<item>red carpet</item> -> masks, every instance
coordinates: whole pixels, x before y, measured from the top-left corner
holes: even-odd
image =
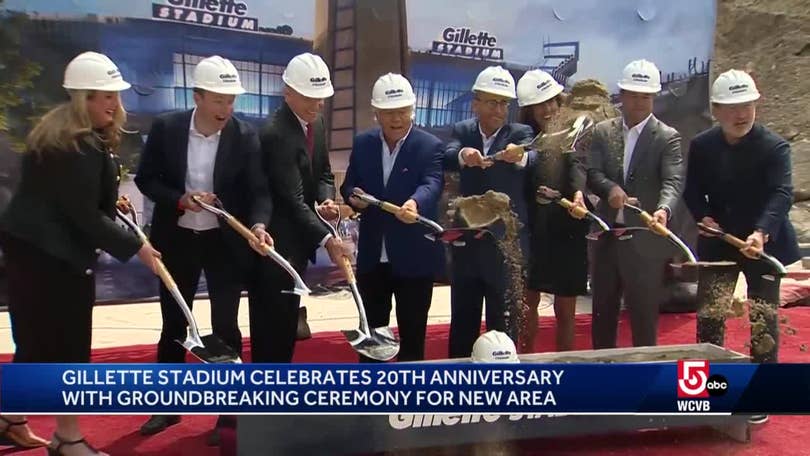
[[[651,431],[596,437],[510,442],[512,452],[502,453],[503,449],[493,449],[480,454],[571,455],[603,456],[607,455],[716,456],[720,455],[751,456],[805,456],[810,454],[806,441],[810,424],[810,416],[775,416],[766,425],[754,426],[752,442],[748,444],[736,443],[710,430]],[[138,434],[138,427],[148,418],[143,416],[93,416],[80,419],[90,442],[113,455],[186,456],[213,456],[219,454],[217,449],[204,446],[205,437],[216,418],[205,416],[188,416],[179,424],[156,436],[143,437]],[[316,333],[313,338],[298,344],[295,362],[352,362],[356,357],[339,332]],[[779,310],[788,321],[782,326],[796,329],[796,334],[781,336],[780,361],[792,363],[810,363],[810,355],[802,345],[810,343],[810,339],[804,331],[810,332],[810,310],[806,306]],[[693,343],[695,339],[695,314],[667,314],[660,316],[659,345]],[[93,362],[149,362],[154,360],[155,347],[143,345],[97,350],[93,354]],[[436,325],[428,328],[427,355],[431,359],[446,358],[448,325]],[[749,330],[742,319],[729,320],[727,332],[727,348],[747,354],[745,346]],[[553,346],[553,319],[543,318],[535,351],[551,351]],[[590,315],[579,315],[577,319],[577,348],[590,349]],[[51,417],[30,417],[31,426],[42,436],[50,436],[55,426]],[[620,346],[630,346],[629,323],[624,319],[620,326]],[[45,451],[16,451],[6,448],[0,454],[42,455]],[[473,448],[462,448],[454,454],[473,454]],[[8,362],[10,355],[0,355],[0,361]]]

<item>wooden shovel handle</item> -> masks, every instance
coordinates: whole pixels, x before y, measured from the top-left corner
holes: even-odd
[[[641,211],[639,215],[643,222],[649,226],[652,231],[659,235],[668,237],[672,234],[670,230],[665,226],[654,219],[652,215],[645,211]]]
[[[565,198],[560,198],[560,205],[566,209],[570,211],[571,215],[575,218],[580,219],[586,217],[589,212],[586,208],[575,204],[571,201]]]
[[[349,284],[354,284],[356,281],[352,265],[350,259],[344,256],[341,262],[340,267],[343,273]]]

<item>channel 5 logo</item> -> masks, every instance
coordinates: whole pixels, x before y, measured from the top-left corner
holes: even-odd
[[[724,395],[728,390],[729,386],[727,380],[724,376],[717,374],[710,376],[709,362],[706,360],[678,360],[677,394],[679,398],[703,398],[711,396],[715,397]]]

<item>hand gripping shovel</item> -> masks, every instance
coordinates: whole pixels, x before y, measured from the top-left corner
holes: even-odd
[[[605,221],[587,209],[576,205],[571,201],[561,196],[560,192],[545,186],[540,186],[537,191],[538,202],[543,204],[542,200],[556,203],[568,210],[572,217],[579,219],[587,217],[593,221],[604,231],[609,231],[610,228]]]
[[[708,234],[719,237],[726,242],[738,249],[742,249],[746,247],[746,242],[739,238],[725,232],[723,230],[710,227],[700,222],[697,223],[700,230]],[[783,276],[787,274],[787,270],[779,260],[763,251],[760,253],[759,258],[771,264],[778,273]]]
[[[221,207],[221,203],[217,201],[214,206],[203,202],[199,197],[195,196],[194,201],[204,209],[216,215],[223,220],[240,235],[250,242],[259,243],[258,238],[245,226]],[[311,291],[291,264],[272,247],[262,242],[260,247],[266,252],[268,256],[286,271],[294,279],[294,288],[291,292],[286,290],[282,292],[301,296],[310,294]]]
[[[457,228],[445,229],[436,222],[425,217],[417,214],[415,221],[429,228],[432,232],[423,235],[428,239],[452,244],[458,246],[465,246],[464,237],[472,237],[477,239],[490,232],[483,228]],[[352,192],[354,196],[370,205],[378,207],[382,210],[392,214],[396,214],[400,211],[401,207],[388,202],[382,201],[358,188],[354,188]]]
[[[369,358],[381,361],[388,361],[397,356],[400,346],[392,331],[388,327],[370,328],[368,322],[362,299],[359,292],[351,263],[347,257],[343,257],[340,267],[349,284],[353,298],[359,314],[359,328],[355,330],[343,330],[342,332],[354,350]],[[315,213],[324,225],[328,227],[332,235],[339,239],[336,229],[318,213],[316,204]]]
[[[186,318],[188,326],[186,341],[176,341],[198,359],[205,363],[242,363],[239,355],[229,346],[223,342],[220,338],[213,334],[201,337],[193,315],[174,280],[165,265],[160,259],[156,259],[158,269],[157,273],[163,283],[173,296]],[[128,207],[129,217],[117,208],[117,215],[143,242],[148,244],[149,240],[138,225],[137,216],[134,208],[128,200],[124,200]]]
[[[626,202],[625,207],[637,212],[642,220],[650,229],[654,233],[667,238],[679,248],[688,258],[688,262],[693,263],[697,262],[696,258],[692,252],[684,242],[673,233],[665,226],[654,219],[653,216],[641,208]]]

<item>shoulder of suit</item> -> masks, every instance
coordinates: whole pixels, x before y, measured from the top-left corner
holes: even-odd
[[[477,119],[468,119],[460,121],[454,124],[453,128],[458,131],[467,133],[472,131],[477,128]]]
[[[597,123],[594,127],[595,130],[610,130],[617,127],[621,127],[621,117],[615,117],[613,118],[606,119]]]
[[[238,118],[234,116],[231,116],[231,120],[235,128],[238,133],[243,135],[248,134],[255,133],[256,131],[253,125],[246,121]]]
[[[789,142],[781,136],[768,128],[761,124],[755,124],[753,128],[757,134],[757,139],[762,142],[762,147],[767,150],[771,150],[782,147],[789,146]]]
[[[193,110],[183,110],[181,111],[174,111],[161,114],[155,117],[154,122],[161,122],[166,125],[171,126],[175,126],[181,124],[185,121],[185,127],[189,127]]]
[[[650,121],[654,123],[661,132],[667,137],[671,137],[676,135],[680,135],[678,130],[662,121],[654,116],[650,117]]]
[[[691,141],[692,144],[699,147],[706,147],[719,140],[722,133],[720,126],[714,126],[695,135]]]
[[[432,145],[443,144],[443,141],[435,135],[429,132],[418,127],[414,126],[411,131],[410,135],[413,135],[414,139],[417,139],[421,141],[424,141]]]

